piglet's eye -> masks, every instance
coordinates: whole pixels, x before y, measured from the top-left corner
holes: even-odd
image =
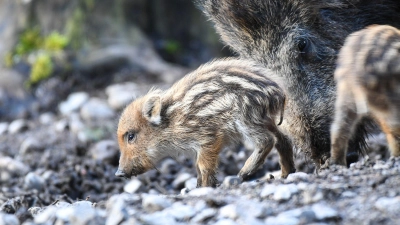
[[[131,132],[130,132],[128,133],[127,134],[127,138],[128,142],[132,142],[134,140],[135,136],[135,134]]]

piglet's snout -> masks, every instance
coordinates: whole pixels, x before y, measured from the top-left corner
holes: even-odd
[[[115,176],[123,178],[128,178],[127,175],[123,170],[119,169],[118,169],[115,174]]]

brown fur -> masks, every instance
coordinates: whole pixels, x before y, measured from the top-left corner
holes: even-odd
[[[120,164],[116,175],[127,177],[143,173],[153,168],[155,163],[165,157],[183,153],[191,154],[195,157],[196,167],[198,174],[198,186],[215,186],[217,182],[215,175],[217,169],[219,153],[223,147],[240,141],[253,147],[254,151],[239,173],[240,177],[246,177],[256,171],[275,144],[281,159],[282,177],[286,177],[290,173],[295,171],[291,141],[278,128],[276,124],[281,121],[285,105],[285,95],[283,90],[273,81],[266,76],[270,71],[259,66],[252,61],[237,59],[225,59],[206,64],[183,78],[166,91],[152,90],[146,95],[134,101],[128,105],[122,114],[119,122],[117,134],[121,152]],[[131,141],[127,141],[130,134],[133,137]]]
[[[354,132],[354,128],[359,120],[363,117],[367,116],[372,117],[378,122],[386,136],[392,156],[400,156],[400,150],[399,146],[400,140],[400,31],[393,27],[384,25],[372,26],[352,34],[347,38],[338,58],[338,66],[335,73],[335,78],[337,82],[337,93],[338,95],[335,107],[335,118],[331,130],[331,138],[332,142],[331,153],[331,162],[337,164],[346,165],[346,159],[345,157],[349,140]]]

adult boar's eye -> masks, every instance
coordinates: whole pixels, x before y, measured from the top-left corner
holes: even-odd
[[[304,53],[309,44],[307,39],[301,38],[300,38],[297,43],[297,46],[300,52],[303,53]]]

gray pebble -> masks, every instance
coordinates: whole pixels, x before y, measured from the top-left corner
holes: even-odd
[[[83,92],[78,92],[74,93],[71,93],[68,97],[66,101],[60,103],[59,106],[59,111],[64,115],[68,115],[75,111],[79,110],[80,107],[89,99],[89,95],[87,93]]]
[[[339,213],[334,209],[327,205],[323,203],[314,203],[316,204],[312,205],[312,210],[315,214],[315,216],[318,220],[322,220],[331,219],[339,217]]]
[[[68,125],[68,120],[66,119],[62,119],[56,122],[54,127],[57,132],[61,132],[67,130],[69,123]]]
[[[9,126],[7,122],[0,122],[0,135],[2,135],[6,133],[8,129],[8,125]]]
[[[112,163],[118,155],[119,154],[118,145],[115,141],[111,140],[103,140],[94,144],[89,150],[89,152],[92,158],[99,161],[104,161],[110,163]]]
[[[100,99],[96,98],[91,98],[91,99],[82,105],[80,112],[81,117],[85,120],[97,120],[106,119],[114,117],[115,114],[113,110],[108,106],[106,102]]]
[[[154,213],[141,215],[140,218],[144,223],[144,224],[151,225],[164,225],[168,224],[169,225],[173,225],[178,224],[173,216],[165,212],[161,211],[162,212],[156,212]]]
[[[306,173],[302,172],[297,172],[295,173],[289,174],[287,178],[285,179],[288,181],[294,181],[304,179],[306,179],[310,176]]]
[[[139,179],[135,178],[134,178],[128,182],[124,187],[124,191],[131,194],[139,192],[143,190],[144,188],[143,184]]]
[[[201,223],[210,218],[215,216],[217,212],[217,210],[212,208],[206,208],[198,213],[195,217],[193,217],[191,221],[195,223]]]
[[[375,202],[374,206],[381,211],[390,213],[397,214],[399,211],[400,213],[400,196],[393,198],[385,197],[381,197]]]
[[[124,107],[134,99],[137,94],[138,96],[138,87],[135,83],[129,82],[126,83],[118,84],[111,85],[106,88],[106,93],[108,97],[108,103],[112,108],[117,109],[121,109]]]
[[[164,210],[165,211],[169,214],[173,216],[175,219],[179,221],[184,220],[186,221],[193,217],[196,213],[196,210],[191,206],[182,204],[181,202],[176,202],[170,207]]]
[[[32,137],[27,137],[22,143],[19,150],[19,154],[21,155],[25,155],[27,153],[35,151],[39,151],[39,150],[43,149],[43,147],[37,139]]]
[[[40,115],[39,120],[40,123],[44,125],[48,125],[52,124],[55,120],[55,117],[53,113],[51,113],[47,112],[49,113],[44,113]]]
[[[229,204],[224,206],[219,209],[219,215],[223,217],[224,218],[229,218],[234,220],[239,217],[239,215],[237,207],[235,204]]]
[[[226,187],[230,187],[239,185],[241,182],[241,178],[237,176],[229,176],[225,177],[223,181],[223,185]]]
[[[11,134],[15,134],[24,130],[28,128],[28,126],[27,122],[23,119],[18,119],[11,122],[8,127],[8,132]]]
[[[127,204],[126,204],[124,199],[124,195],[115,195],[108,200],[107,204],[107,208],[109,212],[109,213],[106,220],[106,225],[117,225],[129,217],[127,210]]]
[[[38,175],[37,174],[33,172],[29,172],[25,177],[24,182],[24,187],[28,190],[35,189],[39,191],[43,189],[45,183],[43,178]]]
[[[15,215],[11,214],[7,214],[2,212],[0,212],[0,225],[18,225],[20,224],[18,219]]]
[[[192,175],[188,173],[181,173],[177,175],[172,184],[172,185],[175,189],[179,189],[183,187],[185,183],[188,179],[192,178]]]
[[[42,224],[47,222],[51,222],[54,221],[56,215],[57,209],[55,206],[49,206],[44,209],[44,210],[37,214],[34,218],[34,222],[38,224]]]
[[[264,198],[272,194],[274,194],[277,189],[277,186],[272,184],[268,184],[264,185],[264,186],[260,194],[261,197]]]
[[[160,195],[143,195],[142,206],[145,210],[149,212],[153,212],[163,210],[163,209],[168,207],[172,204],[170,200]]]
[[[185,188],[189,189],[187,190],[192,190],[196,188],[197,186],[197,178],[192,177],[192,178],[189,179],[185,181]]]
[[[265,219],[265,223],[267,224],[280,225],[296,225],[300,223],[299,219],[292,217],[276,216],[278,217],[269,217]]]
[[[237,225],[239,224],[234,221],[230,219],[222,219],[218,220],[215,224],[214,222],[214,225]]]
[[[298,189],[296,185],[294,184],[288,184],[286,185],[279,185],[276,190],[274,194],[273,199],[277,201],[285,201],[290,199],[292,195],[298,192]]]
[[[211,195],[214,191],[214,189],[210,187],[200,187],[202,188],[197,188],[192,190],[188,193],[190,196],[194,196],[198,197],[202,196]]]

